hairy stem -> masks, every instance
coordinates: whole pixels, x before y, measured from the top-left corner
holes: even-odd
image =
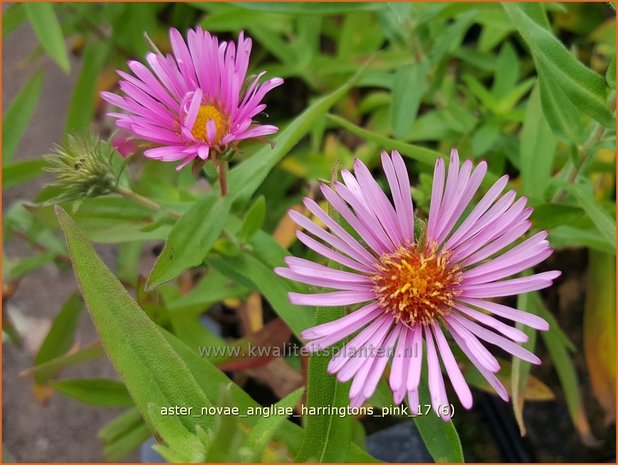
[[[115,192],[133,201],[150,209],[158,211],[162,211],[163,209],[161,205],[152,200],[145,197],[131,190],[121,186],[117,186],[114,191]],[[179,219],[182,215],[179,213],[171,210],[167,211],[167,212],[171,218],[175,219]]]

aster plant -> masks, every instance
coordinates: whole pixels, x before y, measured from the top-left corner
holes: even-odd
[[[116,119],[116,125],[155,146],[144,151],[146,157],[167,162],[179,162],[178,171],[195,160],[198,166],[210,158],[219,166],[222,194],[226,193],[224,156],[237,148],[239,142],[249,139],[262,138],[278,131],[275,125],[259,125],[254,118],[265,110],[266,106],[262,101],[266,94],[284,81],[279,77],[260,82],[265,72],[251,78],[247,77],[252,41],[241,32],[237,42],[220,40],[198,26],[188,31],[186,42],[178,30],[172,28],[169,33],[173,54],[164,55],[158,51],[149,53],[146,58],[149,67],[137,61],[129,61],[128,66],[133,74],[118,70],[121,79],[119,85],[125,96],[107,92],[101,92],[102,98],[126,113],[108,113]]]
[[[612,423],[615,419],[615,67],[614,12],[608,4],[567,3],[555,9],[536,3],[389,3],[67,2],[17,2],[3,8],[8,82],[3,123],[3,326],[8,374],[39,402],[64,395],[89,405],[122,408],[99,432],[103,460],[118,461],[140,448],[143,462],[206,463],[243,462],[369,463],[374,461],[499,462],[611,460],[615,455]],[[13,396],[8,388],[3,445],[21,461],[41,460],[21,419],[30,415],[56,426],[55,415]],[[88,365],[105,355],[119,375],[95,379]],[[74,446],[84,435],[68,435],[62,443],[65,460],[79,460]],[[62,420],[75,431],[87,415]],[[81,324],[85,307],[98,334]]]
[[[415,234],[415,217],[406,165],[398,152],[382,153],[382,164],[390,189],[392,201],[385,194],[362,162],[356,159],[353,173],[342,169],[343,182],[335,182],[332,188],[322,183],[321,191],[330,206],[356,234],[351,233],[311,199],[305,198],[304,205],[328,230],[296,211],[288,212],[295,223],[307,232],[297,231],[297,237],[304,245],[342,267],[338,270],[305,259],[290,257],[286,259],[287,267],[276,268],[275,272],[285,278],[334,291],[308,294],[289,293],[290,302],[299,305],[325,307],[362,305],[342,318],[307,329],[301,333],[310,351],[320,351],[355,334],[331,360],[327,370],[342,382],[352,380],[349,394],[352,407],[359,407],[373,394],[391,356],[392,360],[389,382],[396,404],[407,396],[413,414],[419,411],[419,386],[424,358],[427,365],[427,377],[433,410],[445,420],[449,418],[447,398],[440,360],[463,407],[470,408],[473,402],[472,395],[454,356],[445,333],[449,334],[500,397],[508,401],[508,392],[495,375],[500,368],[498,361],[481,341],[497,346],[515,356],[534,364],[540,363],[539,358],[516,343],[527,342],[526,333],[495,318],[500,317],[541,330],[548,330],[548,323],[538,316],[494,302],[493,298],[518,294],[546,288],[561,274],[557,270],[515,278],[511,277],[540,263],[553,253],[544,231],[514,245],[530,228],[531,208],[526,208],[526,197],[517,198],[514,189],[503,194],[509,177],[503,176],[494,184],[471,211],[463,218],[487,171],[487,164],[481,161],[475,169],[471,160],[460,163],[457,151],[453,149],[447,170],[443,157],[438,159],[435,166],[429,217],[420,234]]]

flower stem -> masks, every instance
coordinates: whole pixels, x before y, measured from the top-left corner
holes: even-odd
[[[131,200],[152,210],[161,211],[162,209],[161,205],[131,190],[121,186],[116,186],[115,192]],[[178,219],[182,216],[180,213],[170,210],[169,209],[168,213],[170,217],[174,219]]]
[[[218,161],[218,169],[220,189],[221,196],[225,196],[228,192],[227,177],[227,168],[228,162],[222,159]]]

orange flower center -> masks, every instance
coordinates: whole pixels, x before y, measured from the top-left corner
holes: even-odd
[[[382,255],[378,267],[378,271],[372,278],[375,293],[378,301],[383,308],[394,315],[397,321],[401,321],[410,326],[417,324],[429,325],[433,323],[437,317],[443,317],[450,313],[455,297],[460,293],[457,289],[457,284],[461,282],[462,274],[458,266],[448,266],[449,253],[444,251],[438,251],[434,244],[421,249],[416,245],[405,245],[391,253]]]
[[[195,122],[191,131],[192,135],[197,139],[207,143],[217,144],[225,135],[228,129],[228,121],[220,111],[214,105],[201,105],[198,112]],[[215,134],[212,141],[208,140],[207,124],[211,119],[215,126]]]

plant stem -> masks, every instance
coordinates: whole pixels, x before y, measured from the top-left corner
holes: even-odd
[[[121,186],[118,186],[115,188],[115,192],[137,203],[153,210],[159,211],[163,210],[162,209],[161,205],[131,190]],[[168,213],[171,218],[175,219],[179,219],[182,215],[180,213],[170,210],[169,209]]]
[[[226,196],[228,191],[227,178],[227,168],[228,162],[224,160],[218,160],[218,169],[220,189],[221,196]]]

